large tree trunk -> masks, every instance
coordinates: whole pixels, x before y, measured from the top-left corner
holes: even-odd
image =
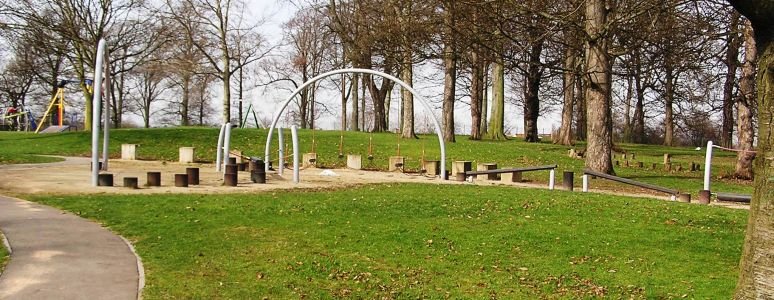
[[[735,173],[735,177],[748,180],[753,178],[753,161],[755,157],[754,149],[753,106],[755,102],[755,75],[756,71],[755,64],[757,57],[756,44],[753,36],[752,27],[745,21],[744,33],[745,54],[742,69],[742,76],[739,83],[739,97],[736,102],[738,119],[737,123],[738,129],[738,148],[743,152],[738,152]]]
[[[526,76],[526,86],[524,98],[524,123],[525,141],[530,142],[539,142],[538,130],[539,104],[539,90],[542,76],[540,59],[543,48],[543,40],[539,39],[530,47],[529,60],[529,64]]]
[[[633,142],[632,133],[632,120],[631,116],[633,92],[634,88],[633,77],[630,73],[626,76],[627,82],[627,87],[625,99],[624,125],[623,134],[623,141],[629,143]]]
[[[587,106],[586,97],[586,76],[577,76],[576,79],[576,90],[579,91],[576,96],[577,97],[576,102],[576,136],[577,140],[583,141],[587,140],[587,118],[586,111],[587,113],[586,104]]]
[[[487,139],[500,140],[506,140],[507,138],[504,132],[504,119],[505,95],[504,62],[501,56],[496,59],[493,65],[492,72],[493,91],[492,92],[492,109],[490,118],[487,129],[486,136]]]
[[[611,80],[612,68],[608,52],[608,38],[604,29],[607,24],[607,13],[604,0],[587,0],[585,7],[585,30],[587,34],[586,60],[587,84],[586,89],[588,136],[588,140],[585,163],[586,168],[596,171],[610,174],[614,173],[611,157],[612,153],[612,122],[611,99]]]
[[[456,142],[455,133],[455,124],[454,109],[456,94],[456,88],[457,66],[456,56],[454,52],[453,46],[447,43],[444,48],[443,58],[444,68],[444,83],[443,106],[443,134],[446,142]]]
[[[352,97],[352,106],[350,126],[352,131],[361,131],[359,119],[360,114],[359,107],[359,79],[357,74],[353,74],[353,76],[350,87],[351,91],[350,93]]]
[[[755,34],[755,39],[760,57],[758,61],[757,88],[759,138],[757,151],[759,159],[755,160],[755,190],[750,208],[749,218],[741,260],[740,274],[734,299],[774,299],[774,179],[774,169],[772,165],[774,157],[774,25],[774,2],[760,0],[738,1],[729,1],[744,15],[751,21]]]
[[[486,134],[489,117],[489,80],[489,70],[490,68],[487,62],[482,62],[483,66],[482,73],[482,87],[481,108],[481,112],[480,125],[479,130],[482,137]]]
[[[444,1],[444,33],[445,37],[443,53],[444,75],[443,114],[443,133],[445,142],[456,142],[455,122],[454,111],[455,107],[457,71],[457,57],[455,40],[454,36],[455,20],[453,13],[454,7],[456,1],[452,0],[450,1]]]
[[[566,145],[572,145],[572,129],[573,111],[575,96],[575,83],[576,75],[574,71],[576,64],[576,55],[575,50],[571,47],[567,45],[565,52],[563,82],[563,103],[561,124],[557,140],[553,141],[555,144]]]
[[[190,125],[189,116],[189,107],[190,99],[191,83],[192,79],[190,73],[188,73],[183,75],[181,79],[182,81],[182,86],[181,111],[180,115],[181,119],[181,126],[186,126]]]
[[[341,84],[340,88],[341,98],[341,115],[340,119],[341,125],[341,130],[343,131],[347,130],[348,126],[347,121],[348,117],[347,110],[347,102],[348,96],[347,98],[346,81],[346,75],[341,73]]]
[[[231,118],[230,103],[231,100],[230,95],[231,90],[230,83],[231,74],[230,67],[230,59],[224,56],[223,61],[224,67],[223,72],[221,72],[223,83],[223,98],[222,102],[223,108],[222,115],[224,123],[231,122]]]
[[[643,78],[641,70],[639,52],[637,51],[635,58],[635,64],[636,72],[633,74],[635,87],[636,97],[635,110],[634,110],[632,134],[633,136],[632,141],[635,143],[644,143],[645,141],[644,107],[645,95],[645,87],[642,83]]]
[[[483,73],[483,66],[482,59],[479,54],[474,51],[471,56],[472,67],[471,74],[471,97],[470,101],[471,119],[471,129],[470,140],[481,140],[481,132],[480,128],[482,117],[483,91],[484,90]]]
[[[370,94],[373,102],[374,118],[374,126],[372,129],[373,132],[383,132],[388,130],[388,127],[385,110],[385,101],[387,93],[390,91],[392,82],[382,78],[381,87],[377,87],[372,75],[367,74],[363,76],[367,85]],[[389,69],[385,69],[385,73],[389,73]]]
[[[401,98],[402,102],[401,111],[401,136],[404,138],[416,138],[414,124],[414,99],[413,94],[406,89],[401,88]],[[403,64],[401,72],[401,80],[413,87],[413,60],[410,52],[406,51],[403,55]],[[389,113],[389,103],[385,109]]]
[[[674,69],[668,61],[665,70],[665,90],[664,97],[665,103],[664,126],[665,131],[663,145],[668,146],[672,146],[674,143],[674,117],[673,113],[674,87]]]
[[[722,116],[722,122],[721,139],[720,144],[725,147],[732,147],[734,121],[733,117],[734,95],[733,91],[736,79],[740,41],[737,30],[740,17],[739,13],[734,10],[730,15],[729,35],[727,39],[727,47],[725,61],[727,72],[725,77],[723,97]]]

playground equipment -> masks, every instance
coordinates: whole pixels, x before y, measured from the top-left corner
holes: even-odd
[[[589,188],[589,176],[593,176],[602,178],[626,184],[633,185],[638,187],[661,192],[666,193],[671,195],[671,200],[675,200],[679,197],[683,200],[688,200],[685,202],[690,202],[690,194],[685,194],[681,193],[677,190],[637,181],[629,179],[611,175],[586,169],[583,176],[583,192],[588,192]]]
[[[108,58],[108,53],[105,51],[106,47],[106,41],[102,38],[99,42],[96,56],[95,69],[95,79],[104,79],[105,91],[105,106],[102,114],[104,121],[103,144],[103,161],[99,162],[99,140],[101,109],[103,92],[101,83],[94,84],[94,95],[92,101],[92,106],[93,110],[92,117],[92,186],[98,186],[99,170],[108,171],[109,128],[110,126],[110,79],[109,64],[104,63]]]
[[[711,182],[711,167],[713,152],[713,148],[734,152],[754,152],[756,151],[751,151],[727,148],[715,145],[714,145],[713,141],[708,141],[707,145],[705,158],[704,181],[703,190],[699,192],[700,201],[709,203],[711,192],[710,184]],[[723,196],[726,201],[743,202],[751,202],[747,199],[751,199],[751,195],[734,194],[724,193],[715,193],[719,200],[724,200],[720,198]]]
[[[34,118],[29,110],[24,108],[20,109],[14,107],[10,107],[3,110],[3,115],[0,119],[0,126],[1,130],[29,131],[33,128],[37,128]]]
[[[46,111],[43,115],[39,123],[41,125],[36,129],[35,133],[39,133],[48,117],[52,114],[52,110],[55,109],[55,121],[52,116],[52,124],[55,124],[45,130],[44,132],[60,132],[65,130],[70,126],[65,126],[63,122],[64,118],[65,106],[65,99],[64,94],[66,85],[72,82],[71,81],[65,80],[61,80],[57,86],[57,90],[55,94],[51,99],[48,106]],[[48,129],[52,127],[54,129]]]
[[[230,122],[222,125],[220,130],[216,152],[216,171],[220,172],[223,171],[225,172],[222,165],[226,165],[229,157],[231,134],[231,130],[232,126]]]
[[[432,111],[431,107],[427,101],[409,85],[395,77],[382,72],[366,69],[341,69],[324,73],[315,77],[298,87],[286,100],[278,111],[274,113],[274,118],[269,128],[269,132],[265,146],[265,161],[270,161],[270,149],[272,136],[275,128],[284,111],[293,99],[304,90],[318,81],[331,76],[341,74],[350,73],[369,74],[383,77],[384,79],[393,81],[414,95],[417,100],[422,104],[428,113]],[[432,119],[439,142],[441,157],[440,161],[441,170],[441,174],[445,174],[446,170],[446,156],[444,139],[440,124],[434,114]],[[294,138],[294,163],[299,159],[295,150],[298,144]],[[294,175],[298,170],[294,164]],[[268,171],[268,163],[266,167]]]
[[[514,168],[498,169],[487,170],[471,171],[464,171],[464,177],[459,179],[465,180],[465,178],[469,176],[480,175],[492,175],[505,174],[509,173],[512,174],[513,178],[521,178],[521,173],[526,172],[534,171],[549,170],[549,189],[553,190],[555,186],[555,170],[557,167],[556,163],[553,165],[538,166],[528,167]]]
[[[260,124],[258,120],[257,115],[253,107],[253,103],[250,103],[247,109],[246,113],[248,116],[252,115],[257,128],[260,128]],[[240,128],[244,128],[246,127],[248,118],[244,117],[243,119],[242,117],[242,123],[240,124]]]

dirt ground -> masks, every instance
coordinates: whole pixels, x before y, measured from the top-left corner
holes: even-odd
[[[108,172],[114,175],[115,187],[95,187],[91,186],[90,158],[76,157],[65,157],[63,162],[39,164],[0,165],[0,194],[19,196],[28,194],[130,194],[189,193],[209,194],[216,193],[252,193],[265,191],[302,188],[307,189],[342,187],[371,183],[412,183],[490,185],[504,185],[522,188],[547,188],[544,184],[518,183],[508,183],[480,180],[473,182],[444,181],[436,177],[430,177],[417,174],[341,169],[326,170],[314,168],[300,170],[300,184],[292,183],[292,170],[284,170],[283,176],[269,171],[266,184],[257,184],[250,182],[250,172],[239,172],[238,187],[224,187],[222,174],[216,171],[214,164],[188,164],[172,162],[125,160],[110,159]],[[198,167],[200,171],[200,184],[187,187],[174,187],[174,173],[185,173],[187,167]],[[147,172],[161,172],[161,187],[143,187],[147,177]],[[122,187],[124,177],[137,177],[140,189],[131,189]],[[604,191],[592,190],[595,192],[654,198],[665,200],[670,198],[641,194],[626,194],[619,191]],[[713,202],[713,205],[745,209],[747,205]]]

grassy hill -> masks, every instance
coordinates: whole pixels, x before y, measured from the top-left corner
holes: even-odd
[[[683,147],[667,147],[650,145],[618,144],[618,148],[635,157],[627,167],[619,152],[615,156],[621,165],[616,170],[617,175],[696,194],[702,187],[702,171],[689,171],[690,163],[704,164],[704,151]],[[578,179],[585,161],[567,156],[569,148],[545,142],[537,143],[528,143],[515,139],[504,141],[471,141],[465,136],[457,136],[457,143],[450,143],[446,145],[447,167],[455,160],[465,160],[477,163],[496,163],[501,167],[507,167],[555,164],[559,165],[557,178],[561,177],[561,171],[574,171]],[[197,160],[214,162],[219,128],[190,127],[186,128],[134,129],[111,130],[110,157],[119,158],[121,144],[139,144],[138,155],[139,159],[177,161],[178,147],[197,147]],[[406,170],[419,171],[423,151],[425,160],[438,160],[440,156],[438,138],[434,135],[420,135],[419,139],[400,139],[396,133],[380,133],[344,132],[342,154],[361,154],[364,168],[386,170],[389,157],[397,154],[400,143],[400,154],[406,158]],[[24,133],[2,132],[0,136],[0,163],[41,162],[56,160],[49,157],[40,157],[35,154],[82,156],[90,156],[91,136],[89,132],[78,132],[42,135]],[[312,139],[320,167],[344,167],[346,160],[339,158],[339,144],[342,139],[339,131],[300,130],[299,135],[301,153],[312,152]],[[733,173],[735,153],[716,151],[713,163],[713,191],[752,193],[751,183],[719,178]],[[232,136],[232,148],[243,151],[246,155],[263,157],[267,131],[262,129],[234,129]],[[662,166],[664,153],[671,153],[673,165],[682,165],[682,170],[665,171]],[[593,183],[593,187],[603,187],[611,189],[629,191],[629,187],[599,180]],[[547,176],[543,173],[526,173],[524,178],[538,182],[547,182]],[[373,161],[367,160],[369,152],[369,140],[371,138]],[[290,130],[285,130],[286,144],[290,147]],[[643,162],[645,168],[637,168],[637,162]],[[275,135],[273,149],[277,150],[277,139]],[[582,143],[575,148],[582,149]],[[654,162],[658,167],[652,169]]]

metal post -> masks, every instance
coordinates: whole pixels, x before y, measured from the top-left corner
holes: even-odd
[[[221,127],[219,134],[218,142],[216,150],[216,171],[219,172],[221,171],[223,162],[223,152],[222,152],[224,141],[226,124],[222,124]]]
[[[106,50],[104,56],[105,63],[104,66],[104,75],[105,95],[104,99],[105,105],[103,135],[103,161],[102,168],[104,171],[108,171],[109,149],[109,134],[111,121],[110,121],[112,93],[111,94],[112,85],[111,87],[110,65],[109,56]]]
[[[583,181],[583,185],[582,190],[584,192],[588,192],[589,186],[589,175],[585,174],[582,177]]]
[[[549,188],[550,190],[554,190],[555,182],[555,170],[553,169],[550,170],[549,184]]]
[[[711,165],[713,146],[714,148],[713,143],[712,141],[708,141],[707,146],[705,160],[704,181],[704,190],[709,191],[710,191],[710,183],[711,169]]]
[[[224,138],[223,157],[223,162],[227,162],[230,156],[229,152],[230,152],[231,129],[231,124],[229,121],[226,125]]]
[[[284,138],[282,128],[280,127],[281,128],[277,128],[278,136],[279,149],[278,154],[278,167],[277,171],[280,176],[283,175],[284,165]]]
[[[94,92],[92,100],[92,186],[98,186],[99,164],[99,136],[100,122],[99,115],[101,108],[100,106],[101,102],[101,94],[102,90],[101,85],[102,74],[103,72],[102,68],[104,59],[103,55],[105,47],[105,43],[104,39],[101,39],[98,44],[97,55],[95,65]]]
[[[291,126],[291,131],[293,147],[293,163],[294,167],[293,172],[293,182],[297,184],[300,182],[299,169],[299,148],[298,141],[297,126]]]

